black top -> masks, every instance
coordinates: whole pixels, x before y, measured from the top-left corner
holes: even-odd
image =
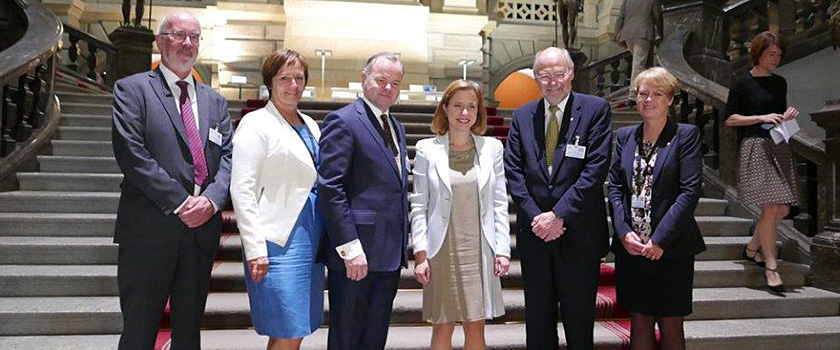
[[[776,113],[783,114],[787,108],[787,103],[786,99],[787,87],[786,81],[780,76],[773,74],[769,76],[755,77],[748,73],[732,84],[728,97],[725,116],[727,118],[733,114],[748,116]],[[770,138],[769,130],[775,125],[771,123],[762,123],[737,128],[740,138],[749,137]]]

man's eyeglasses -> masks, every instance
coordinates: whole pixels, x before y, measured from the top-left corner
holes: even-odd
[[[559,81],[564,79],[571,75],[572,71],[561,71],[563,72],[547,73],[543,73],[536,76],[539,81],[546,83],[553,81]]]
[[[195,43],[199,42],[202,38],[200,34],[189,34],[182,32],[163,32],[159,35],[169,35],[173,39],[178,42],[182,42],[189,38],[191,42]]]

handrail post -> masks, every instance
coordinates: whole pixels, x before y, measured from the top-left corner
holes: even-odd
[[[837,170],[840,165],[840,99],[826,102],[826,106],[820,110],[811,114],[812,120],[826,131],[825,146],[827,163],[819,168],[819,188],[818,193],[822,194],[819,198],[818,206],[819,210],[818,227],[820,232],[813,238],[811,248],[811,262],[810,279],[815,287],[840,292],[840,267],[840,210],[838,181],[840,177]]]

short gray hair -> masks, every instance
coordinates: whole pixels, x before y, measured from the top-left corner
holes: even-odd
[[[372,67],[376,61],[381,58],[386,59],[394,63],[398,63],[401,68],[401,76],[404,76],[404,65],[400,61],[397,55],[391,52],[379,52],[370,57],[367,61],[363,71],[366,74],[370,74]]]
[[[157,34],[160,35],[161,32],[164,32],[171,22],[179,16],[186,15],[193,18],[198,22],[200,27],[200,23],[197,18],[193,15],[187,12],[177,12],[171,13],[166,15],[161,18],[158,28]]]
[[[554,47],[548,47],[536,53],[534,58],[534,62],[532,67],[535,74],[537,74],[538,68],[537,64],[540,57],[545,53],[553,51],[556,51],[564,56],[567,64],[566,65],[568,69],[573,70],[574,68],[574,62],[568,50],[560,48]]]

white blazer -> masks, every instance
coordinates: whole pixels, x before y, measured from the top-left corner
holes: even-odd
[[[280,245],[284,246],[316,180],[317,172],[312,158],[306,146],[293,128],[281,115],[270,101],[265,107],[246,115],[241,121],[233,138],[233,148],[230,193],[245,254],[246,260],[267,256],[266,240]],[[320,130],[314,119],[297,111],[316,140],[320,138]]]
[[[427,258],[434,257],[441,248],[448,228],[452,194],[450,183],[449,150],[449,134],[417,142],[413,173],[413,192],[410,196],[411,208],[412,239],[414,252],[426,251]],[[510,242],[508,204],[503,158],[504,147],[499,140],[491,137],[473,136],[476,149],[476,172],[478,181],[480,214],[480,225],[483,236],[495,255],[510,257]]]

